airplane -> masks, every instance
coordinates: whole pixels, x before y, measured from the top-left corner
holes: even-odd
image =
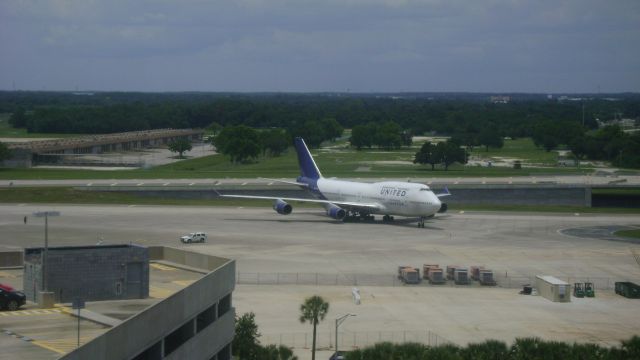
[[[394,220],[394,216],[418,217],[418,227],[425,228],[425,219],[433,217],[437,212],[444,213],[447,209],[447,204],[442,202],[439,198],[451,195],[445,186],[444,193],[436,194],[426,184],[407,182],[389,181],[369,183],[341,180],[323,177],[303,139],[296,136],[294,143],[301,174],[294,182],[275,179],[267,179],[274,181],[299,186],[309,191],[314,199],[302,198],[222,194],[218,196],[230,198],[264,199],[274,200],[273,208],[278,214],[287,215],[291,214],[293,208],[287,201],[305,202],[321,204],[325,209],[328,216],[338,221],[357,220],[374,221],[374,214],[383,215],[383,222],[390,222]]]

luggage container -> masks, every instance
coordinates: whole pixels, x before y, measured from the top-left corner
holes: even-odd
[[[482,286],[495,286],[496,284],[495,280],[494,279],[492,270],[481,270],[479,271],[478,280]]]
[[[630,282],[615,282],[615,293],[628,298],[636,299],[640,297],[640,286],[634,283]]]
[[[454,280],[455,284],[460,285],[465,285],[469,284],[468,271],[465,269],[456,269],[454,273]]]
[[[447,273],[446,276],[447,280],[456,280],[454,279],[455,273],[455,271],[459,269],[462,269],[466,271],[466,268],[456,265],[448,265],[446,268]]]
[[[485,270],[485,267],[483,266],[472,266],[470,267],[471,279],[474,280],[479,281],[480,279],[480,271]]]
[[[537,275],[536,278],[536,287],[539,294],[550,300],[554,302],[571,302],[571,285],[563,281],[552,276],[545,276]]]
[[[444,275],[443,269],[437,268],[429,268],[428,277],[430,285],[431,284],[444,284],[446,281]]]
[[[399,276],[400,280],[407,284],[416,284],[420,282],[420,270],[417,268],[412,267],[408,266],[401,266],[398,270],[399,272]]]
[[[423,264],[423,277],[424,279],[428,279],[428,275],[429,271],[430,268],[434,268],[439,269],[439,265],[437,264]]]

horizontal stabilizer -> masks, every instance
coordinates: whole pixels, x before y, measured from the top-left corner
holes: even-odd
[[[450,196],[451,194],[446,186],[445,186],[443,191],[445,192],[438,194],[435,195],[439,198],[447,196]]]

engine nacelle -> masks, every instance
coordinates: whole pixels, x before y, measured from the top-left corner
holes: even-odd
[[[327,209],[327,215],[337,220],[342,220],[344,219],[346,215],[346,211],[338,206],[332,205]]]
[[[279,214],[285,215],[289,215],[292,211],[292,206],[286,202],[282,200],[279,199],[275,201],[273,205],[273,209]]]
[[[438,213],[445,213],[447,211],[448,207],[446,203],[442,203],[440,209],[439,208]]]

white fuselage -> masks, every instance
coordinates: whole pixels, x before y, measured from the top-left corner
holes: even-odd
[[[320,178],[316,181],[318,189],[325,198],[330,201],[378,204],[381,210],[370,212],[374,214],[427,217],[436,214],[441,207],[441,200],[431,191],[427,185],[416,183],[389,181],[385,182],[367,183]]]

